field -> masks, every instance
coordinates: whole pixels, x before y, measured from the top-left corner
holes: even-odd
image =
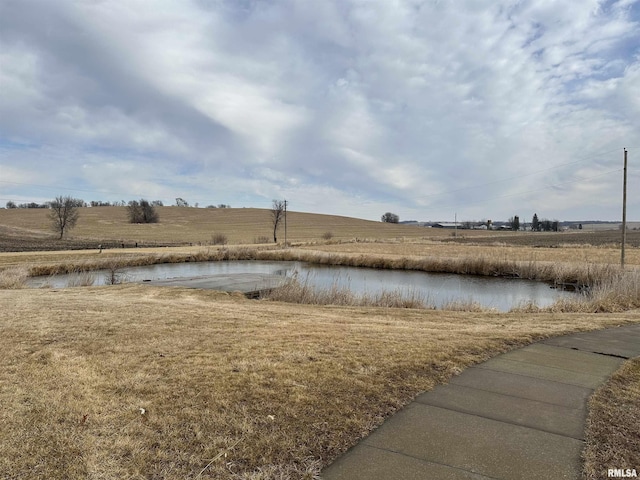
[[[636,303],[566,313],[558,310],[500,313],[298,304],[266,300],[249,300],[240,295],[142,285],[31,290],[20,287],[19,278],[10,289],[0,289],[0,359],[4,365],[0,373],[0,478],[19,479],[185,479],[317,479],[320,470],[419,393],[492,356],[548,336],[639,321]],[[188,261],[237,255],[314,258],[391,268],[431,268],[435,265],[493,269],[498,265],[529,271],[610,271],[619,262],[619,249],[614,243],[593,241],[595,232],[554,234],[557,240],[523,245],[512,232],[470,232],[476,241],[461,243],[447,231],[296,213],[289,216],[288,239],[295,247],[284,250],[256,241],[270,233],[268,210],[212,210],[170,207],[161,209],[159,225],[127,225],[123,208],[111,207],[83,210],[77,227],[66,241],[91,248],[77,251],[30,251],[20,245],[47,245],[40,250],[71,247],[57,241],[47,230],[46,211],[0,210],[0,236],[9,252],[0,253],[0,273],[95,266],[101,262]],[[615,405],[636,405],[626,413],[639,419],[638,365],[628,367],[594,400],[585,478],[599,478],[612,449],[630,451],[630,461],[637,461],[638,433],[615,430]],[[630,246],[626,257],[632,271],[640,262],[638,249]],[[227,235],[230,246],[209,246],[214,233]],[[93,245],[113,243],[113,247],[101,253]]]
[[[0,251],[26,251],[92,249],[100,244],[112,248],[140,246],[208,245],[212,243],[212,237],[217,234],[226,236],[229,244],[253,244],[273,241],[273,226],[269,209],[205,209],[170,207],[157,207],[161,222],[154,224],[129,224],[125,207],[80,208],[80,218],[76,227],[61,242],[51,230],[46,209],[0,209]],[[416,241],[428,239],[464,244],[507,245],[552,248],[565,245],[619,246],[621,234],[617,230],[595,231],[572,231],[555,233],[466,230],[452,230],[382,223],[337,216],[292,212],[287,215],[287,241],[294,243],[318,242],[329,239],[335,241],[377,240]],[[628,246],[640,247],[640,230],[630,230],[627,235]],[[284,223],[277,231],[280,242],[284,241]]]
[[[218,234],[226,236],[230,244],[253,244],[273,241],[273,227],[270,210],[260,209],[204,209],[173,207],[158,207],[160,222],[156,224],[132,224],[128,222],[126,207],[80,208],[80,217],[76,226],[62,244],[66,249],[85,248],[97,248],[98,244],[111,247],[142,245],[209,245],[212,241],[212,236]],[[419,238],[424,235],[424,230],[416,227],[353,219],[346,217],[287,212],[287,240],[293,242],[320,241],[328,232],[335,240],[408,237]],[[46,209],[0,209],[1,238],[0,251],[60,249],[60,243],[51,231]],[[277,232],[280,241],[284,241],[284,224],[282,223]],[[28,244],[28,248],[21,247],[16,243]],[[442,236],[449,232],[439,231]]]

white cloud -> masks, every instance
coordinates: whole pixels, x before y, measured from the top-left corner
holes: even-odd
[[[562,3],[525,0],[447,2],[401,0],[378,2],[336,0],[317,3],[282,0],[273,2],[229,1],[204,2],[158,1],[151,10],[143,0],[98,2],[26,0],[0,6],[0,88],[9,95],[0,96],[0,147],[0,166],[49,172],[58,184],[99,191],[99,178],[81,166],[104,163],[104,189],[153,196],[197,196],[201,203],[256,203],[285,195],[306,210],[351,213],[378,220],[381,208],[419,219],[450,217],[452,209],[463,209],[470,218],[507,218],[518,208],[550,210],[542,216],[590,216],[590,202],[614,219],[617,188],[607,175],[549,193],[539,187],[570,181],[597,161],[609,170],[620,160],[614,155],[595,155],[640,145],[637,121],[640,105],[636,89],[640,75],[640,43],[637,36],[637,1],[570,0]],[[32,149],[13,148],[15,142],[32,145]]]

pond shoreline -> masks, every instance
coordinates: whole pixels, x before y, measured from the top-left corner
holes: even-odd
[[[440,272],[434,273],[415,270],[387,269],[326,264],[297,261],[238,260],[228,261],[168,263],[131,267],[37,277],[29,279],[27,283],[34,288],[102,285],[143,282],[163,286],[183,286],[189,288],[211,288],[224,291],[240,291],[253,293],[282,287],[287,283],[297,282],[298,286],[295,294],[292,286],[287,300],[283,296],[282,301],[294,301],[299,297],[309,298],[313,303],[335,303],[330,300],[341,298],[339,303],[350,297],[351,304],[382,303],[374,298],[394,299],[393,304],[420,305],[424,308],[440,308],[444,305],[457,304],[506,311],[524,304],[531,304],[543,307],[548,306],[560,298],[568,298],[572,295],[552,289],[548,283],[517,278],[502,278],[494,276],[463,275]],[[241,288],[233,288],[234,283],[243,284]],[[314,291],[313,301],[308,293]]]
[[[538,260],[520,261],[511,260],[500,256],[473,256],[445,257],[438,255],[411,256],[392,254],[381,255],[377,254],[336,253],[299,248],[245,247],[223,248],[208,248],[188,253],[182,252],[150,253],[130,251],[123,253],[110,252],[90,258],[42,263],[28,267],[28,276],[37,276],[159,264],[241,260],[297,261],[315,264],[360,267],[389,270],[411,270],[432,273],[448,273],[533,280],[551,283],[573,283],[590,287],[617,274],[619,270],[618,265],[604,264],[547,262]]]

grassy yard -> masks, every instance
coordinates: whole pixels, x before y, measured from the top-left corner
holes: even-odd
[[[252,300],[214,292],[143,286],[49,290],[0,290],[0,329],[1,383],[0,477],[21,479],[138,478],[312,478],[327,464],[418,393],[495,354],[546,336],[637,321],[637,314],[499,314],[296,305]]]

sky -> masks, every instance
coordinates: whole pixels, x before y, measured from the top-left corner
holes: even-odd
[[[640,219],[640,0],[130,0],[0,0],[0,204],[48,201],[61,194],[96,201],[160,200],[170,206],[179,196],[192,205],[270,208],[273,199],[287,199],[291,210],[379,220],[385,212],[397,213],[401,220],[438,221],[506,220],[515,215],[528,222],[536,212],[540,218],[563,220],[621,220],[624,147],[629,151],[627,219]]]

